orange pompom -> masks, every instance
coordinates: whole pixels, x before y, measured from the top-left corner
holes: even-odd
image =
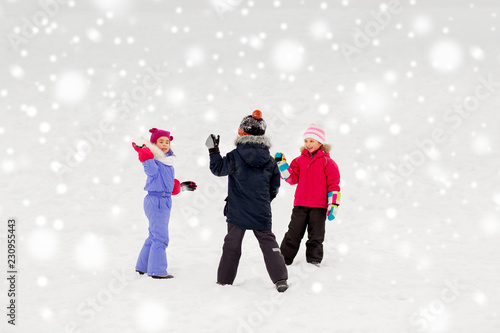
[[[255,119],[261,119],[262,117],[262,112],[260,110],[256,110],[252,113],[252,117]]]

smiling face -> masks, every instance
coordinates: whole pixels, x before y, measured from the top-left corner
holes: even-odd
[[[168,153],[168,152],[170,149],[170,141],[168,137],[163,136],[159,138],[158,139],[156,143],[157,147],[159,147],[164,153]]]
[[[316,140],[311,138],[306,138],[305,140],[304,138],[304,143],[305,149],[311,153],[315,152],[316,151],[321,148],[322,144]]]

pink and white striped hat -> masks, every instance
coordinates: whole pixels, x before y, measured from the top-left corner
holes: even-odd
[[[303,139],[310,138],[314,139],[321,143],[322,144],[324,144],[326,140],[326,136],[323,127],[320,125],[312,123],[306,130],[303,136]]]

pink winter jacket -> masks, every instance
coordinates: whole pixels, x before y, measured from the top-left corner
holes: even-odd
[[[304,149],[299,157],[295,158],[292,162],[290,166],[291,175],[285,181],[292,185],[298,184],[295,194],[294,206],[298,206],[328,208],[328,199],[327,194],[331,191],[340,191],[339,183],[340,179],[339,169],[336,163],[330,158],[330,154],[326,152],[322,149],[317,151],[312,158],[310,153]]]

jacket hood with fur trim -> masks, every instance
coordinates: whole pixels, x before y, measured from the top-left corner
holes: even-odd
[[[246,144],[250,143],[259,144],[263,145],[269,149],[272,146],[269,137],[265,136],[266,135],[260,136],[245,135],[243,136],[238,136],[235,140],[235,145],[242,144]]]
[[[271,156],[269,150],[271,143],[269,138],[265,136],[256,136],[246,135],[244,136],[239,136],[235,141],[236,147],[237,145],[236,152],[240,155],[244,162],[250,166],[260,168],[264,167],[269,163],[274,160]]]

